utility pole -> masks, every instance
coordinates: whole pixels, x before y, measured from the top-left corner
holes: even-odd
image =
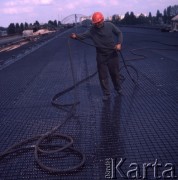
[[[77,15],[75,13],[75,22],[76,34],[77,32]]]

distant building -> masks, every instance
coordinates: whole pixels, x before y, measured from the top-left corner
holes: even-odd
[[[0,30],[0,36],[6,36],[7,35],[7,31],[3,30],[4,31]]]
[[[80,18],[80,22],[87,20],[91,20],[91,16],[81,16]]]
[[[178,31],[178,15],[177,15],[171,19],[172,25],[171,31]]]
[[[22,37],[25,38],[29,39],[33,37],[33,30],[24,30],[22,33]]]

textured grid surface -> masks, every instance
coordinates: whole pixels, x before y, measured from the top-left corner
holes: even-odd
[[[74,138],[74,147],[82,152],[86,155],[86,162],[84,167],[75,173],[59,175],[60,174],[51,174],[45,171],[41,170],[34,160],[33,150],[25,151],[15,154],[10,155],[0,161],[0,179],[105,179],[106,167],[106,158],[113,158],[117,164],[121,158],[126,158],[122,168],[123,172],[126,174],[131,163],[137,163],[140,167],[142,176],[142,169],[143,163],[154,163],[156,159],[163,165],[158,172],[159,176],[166,168],[164,166],[167,162],[175,165],[175,172],[178,176],[178,155],[177,151],[178,147],[178,132],[177,128],[178,124],[177,117],[178,113],[177,109],[178,71],[178,51],[173,51],[174,47],[169,47],[157,42],[149,42],[150,40],[171,44],[176,44],[177,33],[166,34],[153,30],[130,28],[122,28],[124,35],[123,56],[129,59],[134,56],[128,51],[134,48],[145,48],[137,51],[137,53],[147,56],[142,60],[128,61],[127,63],[134,66],[138,70],[139,76],[139,86],[135,87],[129,78],[124,68],[121,73],[127,78],[122,84],[123,95],[119,97],[115,95],[114,91],[111,84],[112,97],[108,103],[103,103],[101,99],[102,95],[97,75],[85,83],[77,87],[77,96],[80,102],[77,109],[77,113],[75,118],[68,121],[59,132],[70,135]],[[72,85],[72,79],[68,53],[67,40],[68,32],[50,42],[36,51],[30,54],[19,61],[0,71],[0,151],[4,150],[15,143],[20,141],[48,131],[60,123],[65,119],[66,115],[64,111],[55,109],[51,104],[51,99],[55,94]],[[91,74],[96,71],[95,53],[95,49],[82,44],[76,41],[71,41],[71,50],[76,79],[78,81]],[[47,156],[41,155],[43,162],[52,167],[67,167],[79,161],[77,155],[68,153],[67,158],[61,159],[57,155]],[[65,103],[73,102],[73,92],[71,92],[61,97],[60,102]],[[148,179],[154,179],[153,173],[153,169],[148,169]],[[115,177],[122,179],[117,171]],[[18,54],[18,50],[12,52]],[[82,27],[79,31],[85,30]]]

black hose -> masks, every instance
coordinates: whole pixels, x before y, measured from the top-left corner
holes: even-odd
[[[70,87],[57,94],[53,97],[51,102],[54,107],[68,111],[67,116],[63,122],[49,131],[44,134],[38,135],[15,144],[0,154],[0,159],[1,159],[12,153],[26,149],[34,149],[34,151],[35,159],[38,165],[43,169],[51,173],[66,173],[73,172],[78,169],[82,167],[84,164],[86,159],[84,154],[72,147],[74,142],[72,137],[60,133],[56,133],[57,130],[60,130],[63,125],[69,120],[74,117],[76,111],[76,107],[79,103],[77,99],[76,87],[85,81],[86,81],[91,78],[96,74],[96,72],[80,81],[81,82],[76,82],[74,72],[72,61],[71,51],[69,42],[68,38],[69,58],[72,75],[73,81],[73,86]],[[49,154],[63,152],[65,151],[68,150],[72,153],[76,153],[81,160],[78,164],[77,164],[69,168],[63,169],[58,169],[49,167],[44,164],[39,158],[39,153]],[[47,139],[49,139],[50,137],[51,139],[56,138],[66,140],[67,144],[62,147],[61,146],[57,149],[53,150],[45,150],[41,148],[43,147],[50,146],[48,145],[42,145],[42,142]],[[72,90],[74,89],[74,96],[75,102],[70,104],[60,104],[56,102],[57,99],[64,94]],[[33,142],[35,141],[37,142],[33,145],[27,146],[29,142]],[[64,107],[71,107],[68,110],[64,109]],[[51,148],[55,147],[51,145],[50,145]],[[26,145],[26,146],[27,147],[20,147],[23,146]]]
[[[128,75],[128,74],[130,78],[134,84],[137,84],[137,81],[134,80],[133,77],[131,76],[130,71],[128,70],[128,65],[126,65],[125,60],[121,51],[118,52],[119,52],[122,59],[123,59],[124,66],[126,70]],[[138,78],[138,71],[135,68],[134,69],[137,75]],[[131,67],[132,69],[133,67]],[[138,79],[137,80],[138,80]]]
[[[78,37],[75,39],[78,40],[83,43],[85,44],[96,48],[109,49],[114,51],[115,50],[116,52],[119,52],[123,62],[124,66],[124,69],[125,67],[127,74],[128,72],[129,77],[135,85],[138,85],[138,81],[137,83],[138,79],[138,72],[137,71],[133,66],[129,65],[130,68],[134,69],[134,70],[136,73],[137,77],[137,81],[133,79],[133,78],[130,73],[128,69],[128,65],[126,64],[125,59],[121,51],[122,50],[117,51],[116,49],[112,48],[104,47],[99,47],[95,45],[88,43],[82,40]],[[108,61],[110,58],[110,56],[109,56],[106,61]]]

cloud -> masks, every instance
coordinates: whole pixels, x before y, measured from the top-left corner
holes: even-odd
[[[7,8],[3,8],[1,11],[1,13],[6,14],[11,14],[9,15],[15,14],[30,13],[34,12],[32,11],[34,10],[30,7],[22,7],[24,8],[20,7],[21,8],[17,7],[11,7]]]
[[[49,5],[53,3],[53,0],[25,0],[29,2],[27,3],[31,3],[35,5]]]
[[[102,8],[106,8],[108,3],[107,2],[106,0],[97,0],[94,2],[90,0],[78,0],[74,1],[70,0],[66,0],[64,1],[59,3],[58,1],[55,1],[56,6],[59,12],[64,14],[67,15],[67,14],[69,15],[75,13],[79,13],[77,14],[84,13],[91,14],[92,11],[93,13],[93,9]],[[116,3],[116,0],[112,0],[115,1]]]
[[[53,0],[17,0],[15,1],[6,1],[4,4],[5,7],[14,6],[22,6],[27,5],[32,6],[36,5],[34,6],[39,5],[49,5],[53,3],[55,1]]]
[[[18,4],[16,2],[12,1],[8,1],[4,3],[4,6],[8,7],[11,6],[16,6]]]
[[[108,4],[104,1],[96,1],[96,5],[98,5],[102,7],[108,6],[106,5]]]
[[[53,0],[19,0],[13,1],[9,0],[11,1],[7,1],[2,4],[0,11],[3,14],[7,14],[11,15],[27,13],[30,14],[28,13],[33,13],[33,12],[35,8],[35,7],[43,5],[50,5],[55,1]]]
[[[119,5],[119,1],[117,0],[111,0],[109,1],[111,6],[118,6]]]
[[[81,4],[78,2],[70,2],[72,3],[68,3],[64,5],[66,9],[75,9]]]

